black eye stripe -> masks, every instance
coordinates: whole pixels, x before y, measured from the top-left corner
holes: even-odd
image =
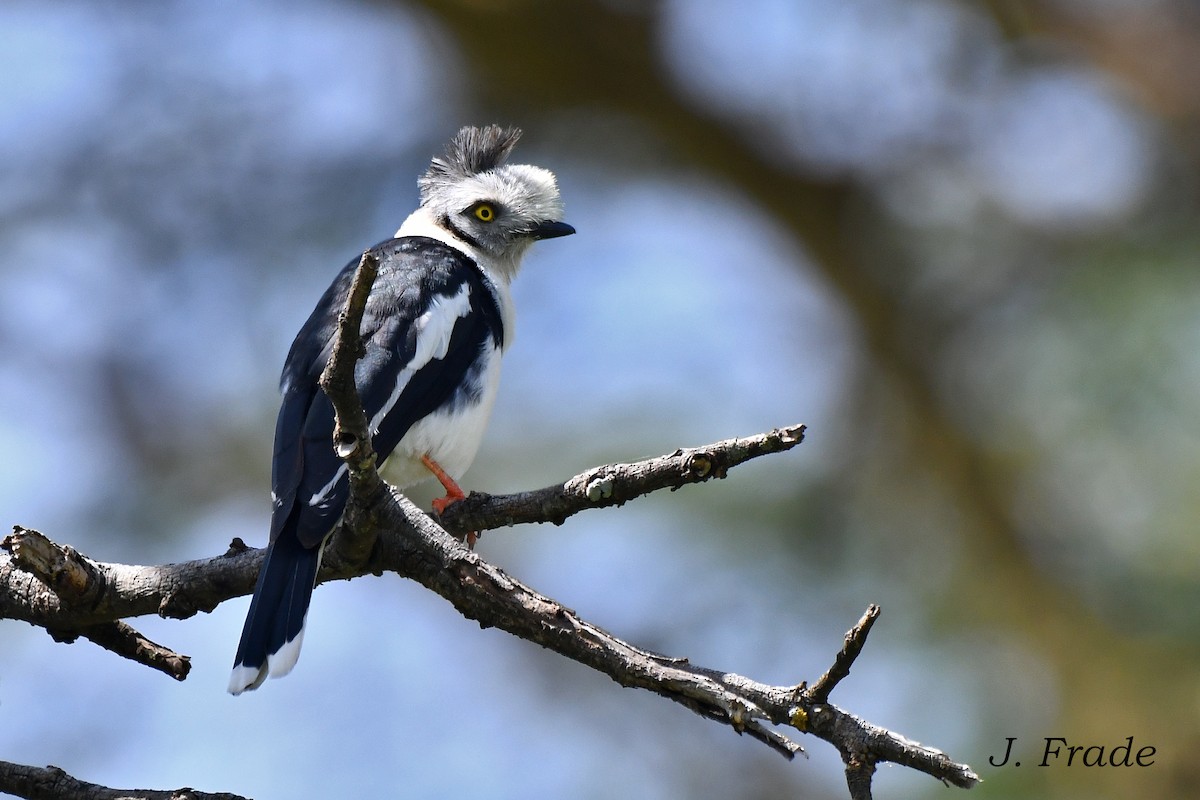
[[[438,221],[439,225],[452,233],[457,237],[471,246],[477,248],[481,247],[480,242],[454,223],[449,214],[447,214],[439,217]]]

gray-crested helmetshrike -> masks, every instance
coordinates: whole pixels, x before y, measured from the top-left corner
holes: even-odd
[[[512,338],[513,314],[509,285],[532,241],[575,233],[562,219],[562,205],[554,174],[537,166],[505,164],[521,133],[517,128],[463,127],[419,179],[420,204],[392,238],[372,248],[380,266],[364,312],[361,333],[366,355],[356,364],[355,381],[368,419],[373,446],[394,485],[403,487],[434,475],[448,492],[433,503],[437,511],[464,495],[451,476],[461,476],[475,456],[497,393],[501,355]],[[283,369],[272,466],[272,515],[269,549],[253,594],[228,688],[235,695],[290,672],[299,656],[306,617],[324,545],[342,515],[348,496],[347,467],[333,449],[334,410],[317,382],[331,354],[339,312],[344,309],[357,257],[339,273],[295,338]]]

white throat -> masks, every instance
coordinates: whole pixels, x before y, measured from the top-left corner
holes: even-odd
[[[432,213],[427,209],[422,207],[413,212],[402,224],[395,234],[396,238],[411,236],[427,237],[441,242],[465,254],[476,263],[494,288],[501,314],[505,333],[503,347],[506,351],[514,337],[514,311],[510,290],[512,271],[496,267],[488,256],[457,236],[453,232],[438,224]]]
[[[439,224],[433,215],[428,209],[422,207],[413,212],[402,224],[395,234],[396,238],[411,236],[422,236],[440,241],[466,254],[488,272],[490,277],[493,270],[489,270],[486,257],[476,248],[457,236],[451,231]]]

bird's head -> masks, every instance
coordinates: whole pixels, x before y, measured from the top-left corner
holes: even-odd
[[[520,136],[520,129],[494,126],[480,127],[463,127],[448,145],[444,156],[436,157],[419,181],[421,207],[437,224],[477,250],[506,278],[512,277],[529,245],[536,240],[574,234],[574,228],[562,221],[563,207],[554,175],[546,169],[528,165],[508,165],[504,163]]]

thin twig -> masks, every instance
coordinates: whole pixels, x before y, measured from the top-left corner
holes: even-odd
[[[748,437],[723,440],[709,445],[677,450],[673,453],[637,462],[605,465],[590,469],[562,483],[537,490],[497,496],[476,492],[448,507],[438,519],[447,530],[459,534],[521,523],[542,522],[563,523],[567,517],[586,509],[619,506],[633,499],[664,488],[673,490],[688,484],[724,478],[731,468],[763,455],[788,451],[803,441],[805,425],[796,424]]]
[[[177,653],[150,640],[125,622],[118,621],[86,627],[79,631],[80,635],[98,645],[121,656],[146,665],[179,681],[185,680],[191,669],[191,660],[189,656]]]
[[[834,663],[807,691],[807,696],[811,703],[826,703],[830,693],[841,680],[848,676],[853,663],[860,653],[872,626],[880,613],[879,605],[871,604],[856,625],[846,634],[842,648],[836,657]]]

